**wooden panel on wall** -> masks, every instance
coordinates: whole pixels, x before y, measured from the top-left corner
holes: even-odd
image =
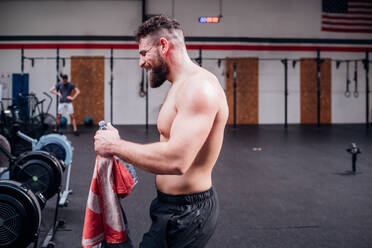
[[[301,98],[300,102],[301,106],[301,124],[317,124],[317,65],[315,59],[301,59],[300,74],[300,84]],[[320,123],[328,124],[331,123],[331,59],[324,59],[324,61],[321,65],[320,89],[321,93],[320,102]]]
[[[71,56],[71,80],[80,91],[80,95],[73,101],[75,115],[77,124],[83,124],[85,116],[91,116],[96,123],[104,119],[104,73],[105,65],[103,56],[91,56],[87,57],[79,56]]]
[[[226,92],[227,100],[229,107],[229,113],[228,124],[233,124],[234,120],[233,117],[234,113],[233,109],[234,101],[234,81],[233,64],[236,63],[236,80],[237,84],[236,93],[236,124],[258,124],[258,58],[226,58]]]

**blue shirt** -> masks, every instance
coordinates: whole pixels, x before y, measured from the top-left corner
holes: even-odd
[[[57,83],[56,88],[57,92],[59,91],[61,93],[62,97],[60,98],[60,102],[63,103],[69,103],[72,101],[69,99],[67,99],[67,96],[70,96],[72,91],[75,87],[74,83],[68,82],[66,84],[62,82],[63,83],[59,82],[61,83]]]

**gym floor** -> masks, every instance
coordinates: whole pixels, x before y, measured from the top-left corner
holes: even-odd
[[[230,126],[226,128],[225,138],[221,153],[214,170],[213,179],[214,186],[219,196],[221,211],[217,228],[207,247],[212,248],[226,247],[287,248],[295,247],[307,248],[332,247],[363,248],[372,247],[372,128],[366,129],[365,125],[347,125],[317,126],[290,125],[286,131],[282,125],[262,125],[258,126],[238,126],[235,130]],[[71,187],[74,193],[69,196],[70,205],[59,209],[58,219],[65,220],[65,226],[57,231],[55,238],[56,247],[80,248],[86,202],[94,166],[95,156],[93,145],[94,128],[79,127],[80,136],[76,137],[66,130],[66,135],[75,147],[71,175]],[[132,239],[137,248],[143,234],[150,227],[149,209],[150,203],[156,194],[153,175],[137,170],[139,181],[130,196],[121,201],[128,219]],[[155,126],[150,126],[148,131],[142,126],[118,126],[121,136],[129,140],[141,143],[154,142],[160,138]],[[43,211],[44,216],[39,241],[40,245],[53,220],[55,198],[51,198]],[[348,173],[352,168],[351,155],[346,150],[353,141],[363,151],[358,156],[355,176]]]

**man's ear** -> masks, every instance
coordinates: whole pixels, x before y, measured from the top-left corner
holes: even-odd
[[[170,46],[170,44],[168,40],[169,39],[164,38],[166,37],[161,37],[160,39],[160,43],[161,53],[164,55],[168,54]]]

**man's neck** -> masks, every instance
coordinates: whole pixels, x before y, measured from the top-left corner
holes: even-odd
[[[192,62],[187,53],[188,52],[181,52],[177,53],[174,53],[171,57],[168,64],[170,71],[166,79],[172,83],[176,82],[183,79],[185,75],[189,75],[193,71],[195,70],[197,66],[196,64]]]

